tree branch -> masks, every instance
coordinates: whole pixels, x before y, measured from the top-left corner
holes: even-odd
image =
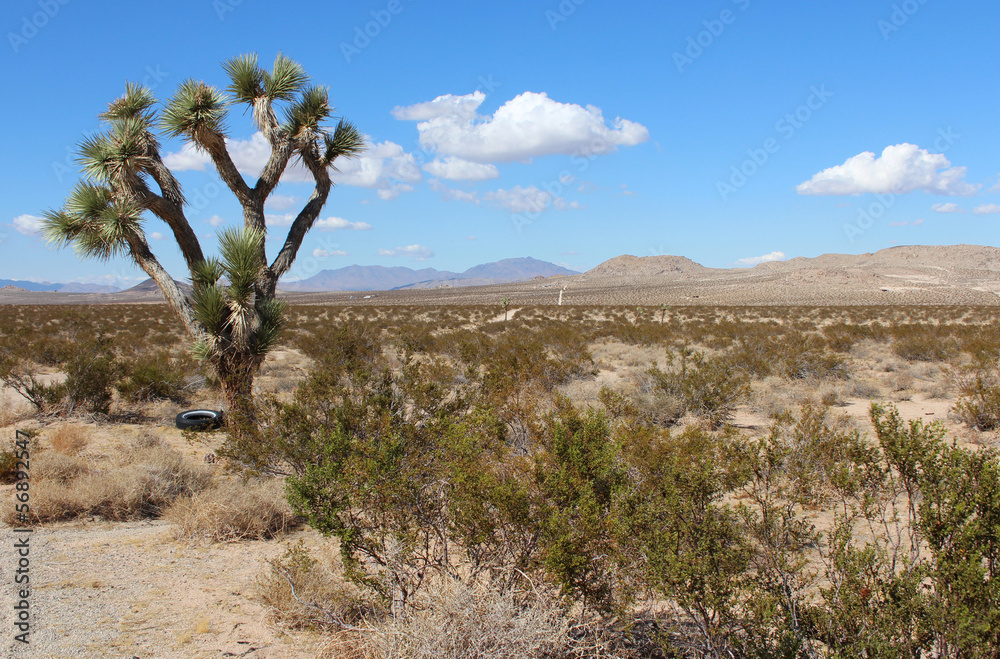
[[[171,229],[184,257],[189,269],[195,264],[204,260],[204,255],[196,235],[186,218],[182,205],[178,205],[167,197],[158,195],[152,192],[144,183],[133,187],[141,205],[150,211],[166,223]],[[170,195],[176,197],[176,193]]]
[[[128,239],[128,243],[133,260],[154,280],[164,295],[168,304],[180,318],[189,334],[197,340],[204,338],[205,334],[204,330],[195,319],[193,310],[190,303],[171,276],[162,266],[151,251],[145,239],[138,233],[133,233]]]
[[[208,152],[220,176],[240,202],[244,206],[254,199],[254,195],[233,162],[227,149],[223,135],[218,132],[206,129],[199,132],[195,138],[197,144]]]
[[[298,215],[290,228],[284,244],[269,268],[267,292],[273,297],[277,281],[282,276],[289,270],[295,259],[302,242],[306,234],[311,228],[325,204],[332,185],[328,170],[311,154],[303,152],[302,157],[303,162],[312,173],[316,181],[316,185],[310,199]]]

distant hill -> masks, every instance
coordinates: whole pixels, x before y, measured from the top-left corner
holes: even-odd
[[[163,294],[154,280],[150,277],[139,284],[121,292],[122,295],[148,295],[152,294],[159,295]],[[186,283],[175,280],[173,280],[185,295],[189,295],[192,291],[192,287]]]
[[[405,267],[364,266],[354,265],[334,270],[324,270],[312,277],[297,282],[279,283],[279,289],[286,291],[349,291],[392,290],[441,286],[462,286],[504,283],[558,275],[572,275],[580,273],[550,263],[528,257],[507,259],[472,267],[461,273],[442,271],[431,268],[416,270]]]
[[[23,280],[18,280],[0,279],[0,288],[7,286],[13,286],[24,290],[36,292],[58,291],[64,284],[41,283]]]
[[[110,293],[119,292],[119,288],[112,286],[71,282],[72,283],[59,283],[37,282],[22,280],[14,280],[0,279],[0,288],[7,286],[13,286],[27,291],[38,292],[83,293]]]
[[[643,257],[638,257],[630,255],[623,255],[604,262],[584,274],[596,276],[677,276],[705,272],[709,269],[685,257],[680,256],[662,255]]]

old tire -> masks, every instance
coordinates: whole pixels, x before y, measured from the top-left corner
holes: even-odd
[[[223,421],[223,412],[219,410],[196,409],[182,412],[177,415],[175,421],[176,427],[183,430],[208,430],[217,428],[221,426]]]

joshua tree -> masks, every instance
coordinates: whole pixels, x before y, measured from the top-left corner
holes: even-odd
[[[155,108],[157,101],[148,88],[128,82],[124,95],[111,102],[100,118],[109,125],[104,133],[87,139],[79,146],[79,157],[86,179],[77,184],[60,210],[45,212],[45,230],[49,240],[59,245],[72,244],[80,255],[105,260],[126,254],[155,281],[199,348],[195,351],[215,366],[230,409],[253,410],[250,395],[255,374],[278,333],[282,306],[275,301],[276,282],[292,265],[304,237],[317,218],[332,187],[330,171],[338,158],[356,157],[365,149],[362,134],[343,118],[333,128],[324,125],[333,113],[326,88],[312,85],[301,66],[279,53],[270,72],[260,67],[255,54],[239,56],[222,64],[231,83],[224,92],[191,78],[181,84],[159,113]],[[209,155],[219,175],[241,204],[245,230],[224,232],[220,237],[222,260],[206,259],[185,213],[185,199],[179,183],[161,157],[157,130],[168,137],[183,137]],[[293,157],[302,163],[315,182],[312,194],[291,225],[283,245],[269,264],[265,250],[265,204]],[[271,153],[256,182],[251,187],[239,172],[226,147],[226,118],[230,105],[247,105],[254,123],[270,145]],[[189,300],[151,251],[143,228],[151,214],[168,224],[188,268],[195,292]],[[277,120],[277,104],[284,106],[284,121]],[[219,285],[222,276],[229,280],[225,288]]]
[[[670,307],[664,303],[661,303],[660,308],[659,306],[661,313],[661,324],[665,323],[664,322],[665,316],[666,311],[669,310]]]
[[[504,312],[504,322],[508,321],[507,320],[508,307],[509,307],[511,301],[509,297],[502,297],[500,303],[500,304]]]

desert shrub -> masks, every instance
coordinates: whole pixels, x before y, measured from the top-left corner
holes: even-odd
[[[88,445],[89,439],[86,429],[78,425],[62,424],[53,430],[49,438],[52,447],[55,452],[68,456],[77,455]]]
[[[583,413],[576,411],[568,400],[557,401],[558,409],[549,420],[544,447],[535,457],[535,482],[538,489],[538,504],[534,514],[539,530],[540,560],[551,579],[562,591],[588,606],[607,611],[614,607],[617,598],[615,578],[617,574],[615,540],[621,535],[620,518],[612,513],[617,499],[626,479],[618,445],[603,414],[591,411]]]
[[[750,386],[747,377],[739,371],[734,371],[725,357],[719,356],[709,358],[703,353],[684,348],[680,351],[678,360],[676,355],[668,353],[672,363],[679,360],[679,370],[664,372],[655,367],[648,372],[658,382],[658,386],[668,395],[681,401],[686,412],[694,414],[705,421],[714,430],[733,417],[737,404],[749,396]]]
[[[257,540],[269,539],[286,532],[295,526],[296,518],[284,497],[284,485],[279,479],[263,481],[253,481],[227,480],[186,496],[175,499],[163,513],[163,518],[176,525],[175,538],[191,541],[227,542],[246,539]]]
[[[842,356],[830,351],[826,342],[816,335],[792,335],[784,337],[781,343],[781,359],[783,376],[793,379],[843,379],[847,377],[847,367]]]
[[[168,400],[182,405],[188,401],[189,381],[194,366],[191,361],[174,356],[168,351],[159,351],[154,353],[140,353],[123,366],[120,380],[116,385],[116,389],[123,398],[133,403],[139,403],[163,400]]]
[[[65,397],[66,411],[71,412],[78,408],[94,413],[108,414],[113,397],[113,388],[120,378],[122,367],[115,354],[109,339],[105,337],[99,337],[93,341],[80,347],[79,351],[66,363],[66,380],[62,387]]]
[[[952,358],[958,351],[957,343],[947,330],[921,324],[905,324],[894,326],[893,331],[892,351],[898,356],[908,361],[942,361]]]
[[[210,472],[201,466],[188,464],[179,453],[161,444],[145,448],[123,447],[109,465],[100,465],[54,452],[42,452],[37,470],[32,471],[32,516],[41,523],[59,521],[83,515],[98,515],[106,519],[125,520],[159,516],[165,507],[179,497],[206,488],[211,480]],[[4,510],[4,521],[11,519],[12,509]]]
[[[338,630],[346,626],[353,626],[381,612],[371,601],[366,601],[355,587],[342,579],[340,566],[333,561],[318,559],[301,541],[289,545],[280,557],[268,561],[268,568],[255,582],[256,594],[269,610],[273,620],[291,629],[325,629]]]
[[[16,482],[18,469],[17,462],[18,461],[16,448],[13,445],[0,450],[0,483],[8,484]]]
[[[405,657],[412,659],[541,659],[547,657],[568,656],[572,642],[569,622],[557,600],[542,594],[525,595],[509,589],[471,586],[452,581],[438,581],[434,588],[422,593],[414,614],[401,618],[390,619],[373,633],[366,635],[365,644],[375,659],[391,659]]]
[[[953,409],[962,423],[979,430],[991,430],[1000,426],[1000,378],[995,367],[980,366],[957,371],[956,379],[959,395]]]

